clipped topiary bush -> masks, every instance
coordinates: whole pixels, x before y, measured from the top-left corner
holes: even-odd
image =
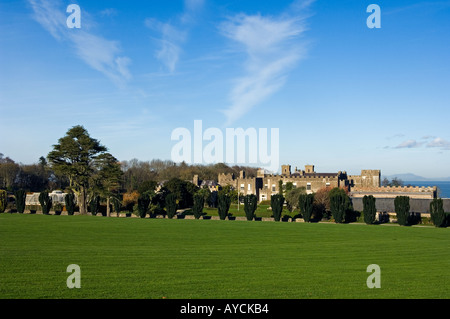
[[[20,189],[15,192],[15,196],[16,208],[18,213],[23,214],[25,210],[26,194],[26,193],[24,190]]]
[[[7,192],[4,190],[0,190],[0,213],[4,213],[6,209],[7,205]]]
[[[90,210],[92,215],[95,216],[98,214],[100,207],[100,198],[99,196],[95,196],[91,199],[90,204]]]
[[[299,198],[299,204],[300,212],[305,222],[310,222],[312,216],[314,205],[314,194],[301,194]]]
[[[75,194],[73,193],[67,193],[65,197],[65,203],[67,212],[70,216],[74,215],[75,209]]]
[[[144,218],[146,217],[151,200],[149,196],[148,195],[144,193],[145,194],[140,195],[138,199],[137,206],[138,213],[139,217]]]
[[[204,201],[204,197],[202,194],[196,193],[193,198],[194,202],[192,210],[195,219],[200,219],[203,213]]]
[[[409,209],[410,211],[409,197],[407,196],[397,196],[394,201],[395,210],[397,219],[397,223],[400,225],[405,226],[409,224]]]
[[[364,222],[367,224],[374,224],[376,219],[376,199],[371,195],[367,196],[366,194],[363,199],[363,210]]]
[[[346,205],[346,197],[345,193],[340,192],[336,192],[331,194],[330,195],[330,209],[333,217],[336,223],[343,223],[345,219],[346,215],[347,206]]]
[[[271,196],[271,206],[273,214],[274,220],[276,221],[280,221],[282,213],[284,201],[284,197],[282,195],[278,194]]]
[[[42,213],[45,215],[49,215],[52,205],[52,199],[49,195],[48,191],[44,191],[40,193],[39,197],[39,201],[41,205],[42,209]]]
[[[122,201],[121,199],[117,197],[113,197],[112,199],[113,209],[114,207],[114,212],[116,212],[117,216],[118,218],[122,209]]]
[[[218,211],[219,217],[221,220],[225,220],[228,215],[229,210],[231,203],[231,198],[225,193],[221,191],[219,191],[218,200]]]
[[[178,208],[177,200],[177,196],[175,193],[171,193],[167,195],[165,201],[165,206],[168,218],[171,219],[175,216]]]
[[[445,227],[446,225],[446,215],[444,211],[443,204],[443,200],[441,199],[433,199],[433,200],[430,204],[430,214],[432,223],[437,227]]]
[[[244,197],[244,210],[248,221],[252,221],[255,217],[255,212],[257,208],[257,196],[253,194],[249,194]]]

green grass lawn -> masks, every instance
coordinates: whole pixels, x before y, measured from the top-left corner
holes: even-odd
[[[271,205],[258,205],[255,214],[258,217],[262,217],[269,218],[273,216],[273,212],[269,209]],[[238,206],[237,204],[231,204],[230,207],[229,214],[236,217],[245,217],[244,205],[242,204]],[[209,208],[205,207],[203,210],[204,213],[210,216],[218,216],[218,209],[216,208]],[[290,215],[287,209],[283,210],[283,215],[288,214]],[[291,215],[295,215],[299,213],[300,212],[296,211]]]
[[[235,221],[147,219],[82,216],[59,216],[0,214],[0,298],[183,298],[204,298],[208,299],[229,298],[301,299],[314,298],[450,298],[450,230],[431,227],[370,226],[358,224],[315,224]],[[381,289],[370,289],[366,287],[367,267],[371,264],[378,264],[381,269]],[[65,282],[70,274],[65,271],[69,264],[78,264],[81,268],[81,289],[68,289]]]

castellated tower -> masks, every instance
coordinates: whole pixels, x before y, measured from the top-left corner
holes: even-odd
[[[259,201],[270,200],[273,195],[278,194],[279,180],[284,184],[291,183],[294,188],[304,187],[308,193],[313,193],[318,191],[323,188],[345,187],[358,196],[364,193],[360,192],[370,192],[375,195],[384,196],[385,192],[390,191],[380,187],[381,181],[381,170],[362,170],[360,175],[347,175],[346,171],[326,173],[316,172],[314,165],[305,165],[305,170],[299,170],[295,167],[295,172],[291,174],[291,165],[281,165],[281,175],[267,174],[264,169],[260,168],[257,171],[256,177],[247,177],[244,171],[240,171],[238,175],[221,173],[218,177],[220,187],[231,186],[238,191],[241,195],[254,194],[257,196]],[[199,182],[198,176],[194,176],[194,183]]]
[[[289,165],[282,165],[282,172],[281,174],[285,176],[290,176],[291,174],[291,166]]]
[[[261,168],[260,167],[257,171],[257,178],[264,178],[265,176],[265,170]]]
[[[310,174],[315,173],[314,169],[314,165],[305,165],[305,173],[309,173]]]
[[[362,187],[380,187],[381,185],[381,171],[379,170],[362,170],[361,172],[361,176],[362,182],[361,180]]]
[[[199,186],[199,177],[198,175],[194,175],[193,179],[193,183],[194,185]]]

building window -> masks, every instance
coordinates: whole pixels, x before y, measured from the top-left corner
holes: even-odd
[[[274,183],[272,186],[272,192],[275,192],[276,191],[276,187]]]
[[[307,183],[306,190],[309,190],[310,192],[311,188],[311,183]]]
[[[251,184],[248,184],[248,191],[251,191]]]
[[[243,184],[242,183],[240,189],[243,191],[245,189],[245,185]]]

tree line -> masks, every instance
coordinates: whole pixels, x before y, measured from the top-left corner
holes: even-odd
[[[217,182],[219,173],[233,174],[238,175],[241,170],[245,170],[248,177],[256,177],[257,169],[253,167],[233,165],[232,167],[222,163],[207,165],[199,165],[183,163],[175,163],[169,160],[154,159],[149,161],[143,161],[136,159],[118,161],[122,174],[118,182],[119,188],[121,192],[131,192],[137,190],[142,183],[149,181],[163,182],[174,178],[178,178],[182,180],[192,180],[193,175],[199,175],[201,180],[213,180]],[[23,189],[29,192],[40,192],[46,190],[52,191],[54,190],[65,189],[70,186],[70,180],[67,175],[54,167],[49,161],[48,157],[41,156],[37,162],[33,164],[25,164],[17,162],[1,153],[0,154],[0,188],[12,192],[18,189]],[[84,134],[89,134],[81,127],[73,127],[67,134],[72,134],[79,130],[84,131]],[[63,145],[70,143],[68,139],[64,139]],[[75,147],[75,144],[70,147]]]
[[[249,167],[229,167],[223,163],[209,166],[199,165],[176,164],[170,161],[154,160],[150,162],[143,162],[136,160],[119,162],[99,141],[91,137],[83,126],[75,126],[68,130],[65,136],[60,138],[46,158],[40,157],[38,164],[28,165],[17,164],[11,159],[0,154],[0,187],[14,193],[17,211],[23,212],[26,191],[40,191],[39,201],[44,214],[48,214],[53,204],[48,192],[53,189],[62,189],[70,195],[65,198],[65,205],[69,214],[73,214],[76,206],[81,214],[98,214],[102,201],[106,207],[106,215],[110,216],[112,208],[117,214],[123,209],[144,217],[148,214],[166,214],[172,219],[178,209],[190,208],[196,218],[202,217],[204,205],[217,208],[220,219],[224,219],[229,215],[230,203],[239,201],[238,191],[228,185],[217,191],[210,191],[207,187],[201,188],[189,181],[195,174],[204,179],[216,180],[219,173],[237,173],[244,168],[250,177],[255,177],[257,169]],[[275,221],[281,220],[284,205],[292,214],[297,208],[305,222],[331,217],[336,223],[355,222],[356,215],[346,190],[339,188],[324,188],[313,194],[307,194],[304,187],[295,188],[291,182],[284,184],[279,180],[279,193],[271,196],[270,205]],[[399,224],[408,225],[409,198],[397,197],[395,204]],[[374,197],[365,197],[363,216],[366,224],[374,224],[376,212]],[[244,209],[248,220],[254,220],[258,200],[254,194],[243,197]],[[444,225],[446,220],[441,201],[434,201],[430,207],[433,222],[437,225]],[[7,203],[7,192],[3,190],[0,194],[0,212],[5,210]]]
[[[74,126],[53,146],[53,150],[45,157],[41,157],[37,164],[26,165],[16,162],[0,153],[0,188],[13,194],[19,190],[27,192],[49,192],[55,190],[63,190],[67,193],[72,193],[76,194],[78,208],[81,214],[85,214],[89,211],[98,212],[100,199],[106,203],[107,212],[109,216],[111,208],[119,209],[120,205],[134,212],[139,207],[138,202],[142,203],[149,202],[150,211],[160,211],[164,206],[167,194],[175,193],[177,197],[177,204],[180,209],[193,205],[193,195],[199,190],[197,186],[188,182],[194,175],[198,175],[203,180],[217,180],[219,173],[231,173],[237,175],[242,170],[246,170],[248,177],[256,177],[256,168],[241,166],[230,167],[222,163],[211,165],[190,165],[184,163],[177,164],[171,161],[154,160],[150,161],[140,161],[136,159],[120,162],[97,140],[91,137],[85,128],[81,126]],[[202,189],[204,201],[213,207],[217,207],[218,199],[218,194],[208,194]],[[237,192],[226,186],[223,191],[233,199],[237,198]]]
[[[171,161],[154,160],[150,161],[142,161],[135,159],[120,162],[97,140],[91,137],[87,131],[81,126],[75,126],[68,130],[65,136],[59,139],[57,144],[53,145],[53,150],[45,157],[41,156],[37,164],[26,165],[16,162],[0,153],[0,188],[12,193],[20,189],[30,192],[52,191],[58,189],[76,193],[78,198],[81,212],[86,213],[88,209],[88,199],[100,196],[108,202],[107,207],[124,194],[133,197],[132,194],[153,183],[161,183],[172,181],[169,185],[178,184],[182,181],[191,180],[194,175],[199,175],[202,180],[217,180],[219,173],[232,173],[237,175],[242,170],[246,170],[248,177],[256,177],[256,168],[251,167],[237,166],[230,167],[222,163],[211,165],[189,165],[185,163],[177,164]],[[190,199],[182,198],[181,206],[185,204]],[[192,194],[192,189],[186,191]],[[180,187],[175,185],[174,188]]]

